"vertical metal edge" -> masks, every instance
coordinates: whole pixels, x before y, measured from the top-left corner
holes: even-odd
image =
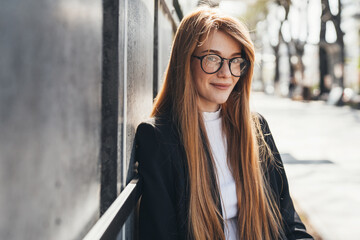
[[[127,152],[126,154],[127,130],[127,62],[128,54],[127,56],[128,42],[128,33],[127,35],[128,29],[128,0],[123,0],[124,2],[124,42],[123,69],[123,122],[122,143],[122,149],[121,170],[122,168],[121,177],[122,181],[120,190],[124,189],[126,182],[126,174],[127,170],[125,166],[126,158]],[[122,239],[126,239],[126,231],[122,231]],[[124,227],[127,224],[125,223]]]
[[[153,60],[153,98],[154,100],[157,95],[158,91],[158,81],[159,83],[158,74],[158,46],[158,37],[159,33],[158,26],[158,8],[159,0],[154,0],[154,33]]]
[[[123,127],[122,142],[123,140],[122,149],[122,160],[121,158],[122,164],[122,170],[121,175],[122,173],[121,180],[122,180],[121,185],[121,190],[125,187],[126,181],[126,173],[127,169],[125,168],[124,163],[126,160],[126,143],[127,137],[126,139],[127,125],[127,53],[128,41],[127,37],[128,37],[127,33],[128,25],[128,19],[127,15],[128,11],[128,2],[127,0],[123,0],[124,2],[124,20],[125,18],[124,25],[124,47],[123,52],[124,50],[123,59],[124,68],[123,71],[123,123]]]

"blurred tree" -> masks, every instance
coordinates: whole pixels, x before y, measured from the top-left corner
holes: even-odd
[[[310,86],[304,83],[305,70],[305,66],[303,62],[304,49],[307,42],[309,28],[308,27],[308,19],[307,14],[308,12],[309,0],[305,1],[276,0],[272,2],[275,3],[277,7],[276,12],[283,12],[283,14],[277,14],[277,20],[280,24],[275,24],[269,21],[268,26],[277,27],[277,41],[269,41],[273,49],[275,58],[275,65],[274,86],[277,87],[280,77],[280,63],[279,65],[280,55],[279,50],[281,45],[284,44],[287,48],[289,67],[289,96],[291,97],[296,86],[300,84],[302,89],[302,98],[308,100],[311,98],[310,90]],[[292,36],[293,28],[299,28],[299,26],[294,26],[288,15],[297,11],[297,16],[304,16],[301,21],[305,23],[302,29],[306,29],[306,36],[301,39],[300,34],[297,36]],[[298,34],[301,29],[297,29]]]
[[[272,1],[264,0],[257,0],[249,3],[246,13],[243,17],[246,21],[251,32],[254,30],[258,30],[256,27],[259,22],[266,22],[266,26],[272,26],[267,28],[264,33],[258,34],[258,36],[264,36],[266,33],[270,38],[270,44],[273,50],[275,58],[275,65],[274,86],[277,86],[280,78],[279,63],[280,56],[279,54],[279,50],[281,43],[285,42],[283,35],[281,30],[283,25],[287,20],[291,3],[291,0],[270,0]],[[275,14],[277,18],[272,20],[277,22],[276,23],[267,21],[267,19],[270,9],[274,7],[276,5],[278,12],[282,14]],[[275,27],[277,36],[272,38],[272,35],[269,31]],[[264,52],[263,46],[259,46],[261,47],[262,57]],[[260,74],[261,81],[263,82],[263,76]],[[263,64],[263,56],[261,60]],[[265,31],[262,28],[260,31]],[[263,41],[254,41],[256,42],[261,42]],[[259,66],[262,67],[262,64]]]
[[[334,76],[338,78],[338,83],[340,87],[344,88],[344,42],[343,38],[344,34],[341,28],[341,16],[342,4],[340,0],[337,0],[337,14],[332,13],[330,7],[329,0],[321,0],[322,9],[321,20],[320,38],[319,45],[319,57],[320,65],[319,63],[320,73],[320,95],[324,94],[329,92],[330,90],[325,81],[327,75],[329,75],[329,67],[335,67],[333,66],[329,66],[330,61],[328,61],[330,44],[326,41],[327,22],[330,21],[333,23],[336,33],[336,42],[335,42],[338,47],[338,51],[340,62],[339,64],[340,68],[339,74]]]
[[[288,18],[291,2],[290,0],[277,0],[273,1],[278,5],[279,8],[283,8],[284,12],[284,16],[280,16],[279,20],[280,22],[278,30],[278,39],[274,45],[271,40],[270,42],[274,51],[275,59],[275,69],[274,84],[275,88],[277,86],[280,79],[280,75],[279,64],[280,56],[279,51],[281,43],[285,43],[284,38],[282,30],[284,24],[288,19]]]
[[[258,22],[265,20],[268,13],[268,5],[269,1],[267,0],[258,0],[250,3],[249,4],[247,8],[247,10],[243,17],[248,26],[249,30],[252,31],[255,29]]]
[[[305,74],[305,66],[303,60],[305,46],[307,43],[309,27],[308,26],[308,16],[307,18],[308,12],[309,0],[305,1],[297,1],[297,4],[292,4],[292,9],[298,11],[301,17],[301,13],[305,13],[304,18],[306,22],[303,26],[306,26],[306,35],[304,39],[301,39],[300,34],[294,39],[290,33],[290,41],[287,44],[289,57],[290,75],[289,92],[289,96],[292,97],[293,89],[297,86],[295,85],[301,84],[302,90],[302,98],[305,100],[311,100],[311,95],[310,86],[304,82]],[[295,72],[298,72],[297,76],[299,76],[298,82],[296,81]],[[290,32],[293,26],[289,23]],[[293,49],[293,51],[290,50]]]

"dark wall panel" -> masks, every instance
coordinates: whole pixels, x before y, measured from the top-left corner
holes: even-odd
[[[100,113],[101,77],[101,50],[102,4],[100,0],[63,0],[54,1],[36,0],[30,1],[6,0],[1,2],[0,15],[0,131],[0,204],[3,208],[0,220],[0,239],[76,239],[83,235],[97,219],[99,210],[99,177]]]
[[[119,99],[119,22],[119,2],[111,0],[103,0],[103,50],[102,57],[103,61],[102,70],[102,117],[101,121],[102,125],[101,130],[101,151],[100,155],[101,161],[101,182],[100,205],[100,214],[103,214],[117,197],[117,182],[118,174],[117,170],[118,150],[118,137]]]

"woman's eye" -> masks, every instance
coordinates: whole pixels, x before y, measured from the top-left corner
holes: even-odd
[[[207,56],[206,59],[207,61],[212,62],[218,62],[219,60],[219,58],[215,56]]]
[[[234,58],[231,62],[235,64],[239,64],[242,63],[243,59],[242,61],[242,58]]]

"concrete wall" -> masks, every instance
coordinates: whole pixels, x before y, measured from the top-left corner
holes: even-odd
[[[125,106],[124,111],[126,117],[123,121],[126,138],[126,143],[123,149],[119,149],[125,153],[131,153],[133,143],[132,140],[134,136],[137,125],[149,117],[152,105],[153,75],[154,18],[154,2],[146,0],[130,0],[128,4],[127,14],[128,20],[125,24],[127,24],[127,43],[125,51],[128,53],[123,57],[124,65],[127,69],[123,79],[126,87],[126,92],[123,92]],[[122,159],[127,171],[130,159],[130,155],[128,154]],[[124,185],[127,175],[126,171],[122,174],[123,178],[120,184]]]
[[[98,219],[100,215],[121,191],[133,174],[132,146],[136,126],[149,115],[152,105],[154,81],[160,83],[167,63],[173,34],[172,21],[177,21],[173,10],[172,1],[124,0],[115,1],[103,0],[63,0],[47,1],[3,0],[0,9],[0,189],[0,205],[3,211],[0,221],[0,239],[81,239]],[[118,238],[131,238],[134,225],[130,222]],[[172,12],[166,13],[164,5]],[[158,16],[158,24],[153,20]],[[153,41],[157,35],[158,42]]]
[[[101,71],[102,7],[100,0],[34,1],[6,0],[1,2],[0,15],[0,50],[1,54],[0,67],[0,204],[2,208],[2,216],[0,222],[0,239],[77,239],[97,220],[99,205],[99,168]]]

